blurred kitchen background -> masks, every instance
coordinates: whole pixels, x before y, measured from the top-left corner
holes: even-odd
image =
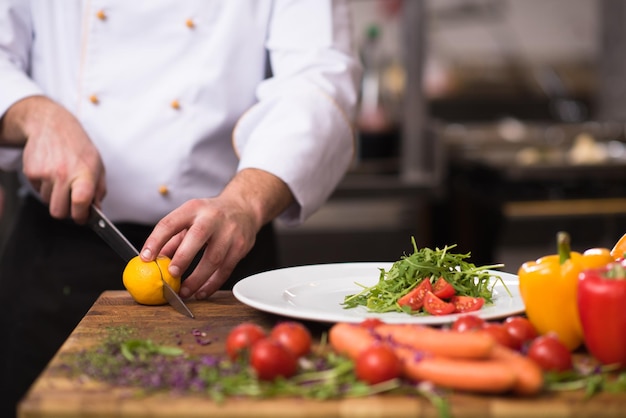
[[[476,264],[505,263],[505,271],[516,272],[521,263],[555,251],[556,231],[569,230],[575,251],[595,246],[611,246],[626,230],[626,0],[352,0],[355,37],[365,66],[358,131],[358,160],[331,200],[303,226],[292,230],[278,226],[284,265],[327,262],[395,260],[412,249],[410,239],[414,235],[419,246],[457,245],[458,252],[470,252]]]
[[[592,246],[611,246],[626,230],[626,0],[350,0],[354,15],[353,32],[365,67],[357,132],[358,154],[353,167],[327,204],[298,229],[277,225],[283,266],[343,261],[392,261],[412,251],[410,239],[414,236],[419,247],[457,244],[456,252],[471,252],[471,261],[477,264],[505,263],[505,271],[516,272],[521,263],[555,251],[555,235],[560,229],[571,232],[573,250],[583,250]],[[9,224],[16,204],[9,194],[1,206],[0,238]],[[16,181],[12,176],[0,172],[0,180],[9,192]]]

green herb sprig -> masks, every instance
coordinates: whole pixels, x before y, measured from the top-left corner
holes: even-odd
[[[454,287],[456,294],[474,297],[482,297],[487,305],[493,303],[493,288],[498,280],[502,283],[510,296],[510,293],[500,276],[494,275],[489,270],[503,267],[503,264],[477,266],[467,260],[471,254],[458,254],[450,252],[457,244],[446,246],[442,249],[418,248],[414,238],[412,236],[413,253],[409,255],[404,255],[386,271],[381,267],[378,281],[373,287],[355,283],[364,289],[358,293],[346,296],[342,304],[346,309],[364,306],[371,312],[381,313],[390,312],[404,312],[416,315],[424,313],[420,311],[411,311],[406,307],[402,307],[397,303],[400,298],[408,293],[424,280],[430,280],[433,285],[441,276]]]
[[[124,341],[120,346],[120,351],[124,358],[125,358],[129,361],[145,361],[148,357],[153,355],[176,356],[183,355],[184,351],[180,348],[155,344],[152,340],[147,340],[131,339],[133,340]]]
[[[337,354],[327,346],[327,335],[322,335],[320,344],[307,356],[300,359],[298,373],[289,379],[279,378],[273,381],[260,381],[244,358],[233,362],[225,356],[207,355],[187,355],[181,348],[155,344],[151,339],[138,339],[130,328],[111,328],[107,337],[99,345],[69,356],[65,360],[62,369],[73,375],[86,376],[112,385],[138,388],[138,392],[175,391],[204,394],[216,402],[224,402],[230,397],[272,398],[279,397],[295,397],[319,400],[362,397],[384,393],[421,395],[433,404],[442,418],[449,417],[447,401],[435,388],[422,385],[416,386],[410,382],[400,379],[394,379],[374,385],[369,385],[356,378],[354,362],[348,358]]]
[[[573,370],[562,372],[549,372],[544,374],[546,389],[550,391],[561,391],[584,390],[586,399],[599,393],[604,392],[614,393],[626,391],[626,371],[618,372],[619,368],[617,365],[609,365],[588,367],[578,364]]]

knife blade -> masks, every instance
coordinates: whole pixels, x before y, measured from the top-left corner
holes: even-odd
[[[92,204],[89,217],[87,223],[91,229],[95,231],[114,250],[127,262],[131,259],[139,254],[138,250],[129,241],[117,228],[98,207]],[[163,287],[163,294],[168,303],[178,312],[191,318],[196,318],[180,297],[164,279],[161,271],[161,276]]]

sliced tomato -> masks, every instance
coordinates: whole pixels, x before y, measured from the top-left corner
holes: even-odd
[[[457,295],[452,298],[450,302],[454,305],[456,313],[461,313],[475,311],[481,309],[484,304],[484,299],[480,297],[462,296]]]
[[[442,299],[448,299],[454,296],[456,292],[453,286],[442,277],[440,277],[434,284],[432,287],[432,291],[434,295]]]
[[[424,301],[424,297],[426,293],[432,290],[432,286],[429,279],[423,279],[421,283],[408,293],[400,298],[397,303],[401,306],[408,306],[411,310],[415,311],[419,310],[423,307]]]
[[[424,310],[428,313],[432,315],[445,315],[453,313],[455,309],[455,305],[453,303],[447,302],[441,299],[434,295],[431,291],[427,291],[424,297]]]

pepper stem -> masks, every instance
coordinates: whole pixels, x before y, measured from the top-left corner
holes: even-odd
[[[557,233],[557,252],[558,250],[560,264],[565,263],[570,258],[571,254],[571,243],[570,236],[567,232],[561,231]]]
[[[617,263],[614,263],[610,264],[605,277],[611,279],[619,279],[621,280],[626,279],[626,269],[625,269],[623,264],[615,262]]]

